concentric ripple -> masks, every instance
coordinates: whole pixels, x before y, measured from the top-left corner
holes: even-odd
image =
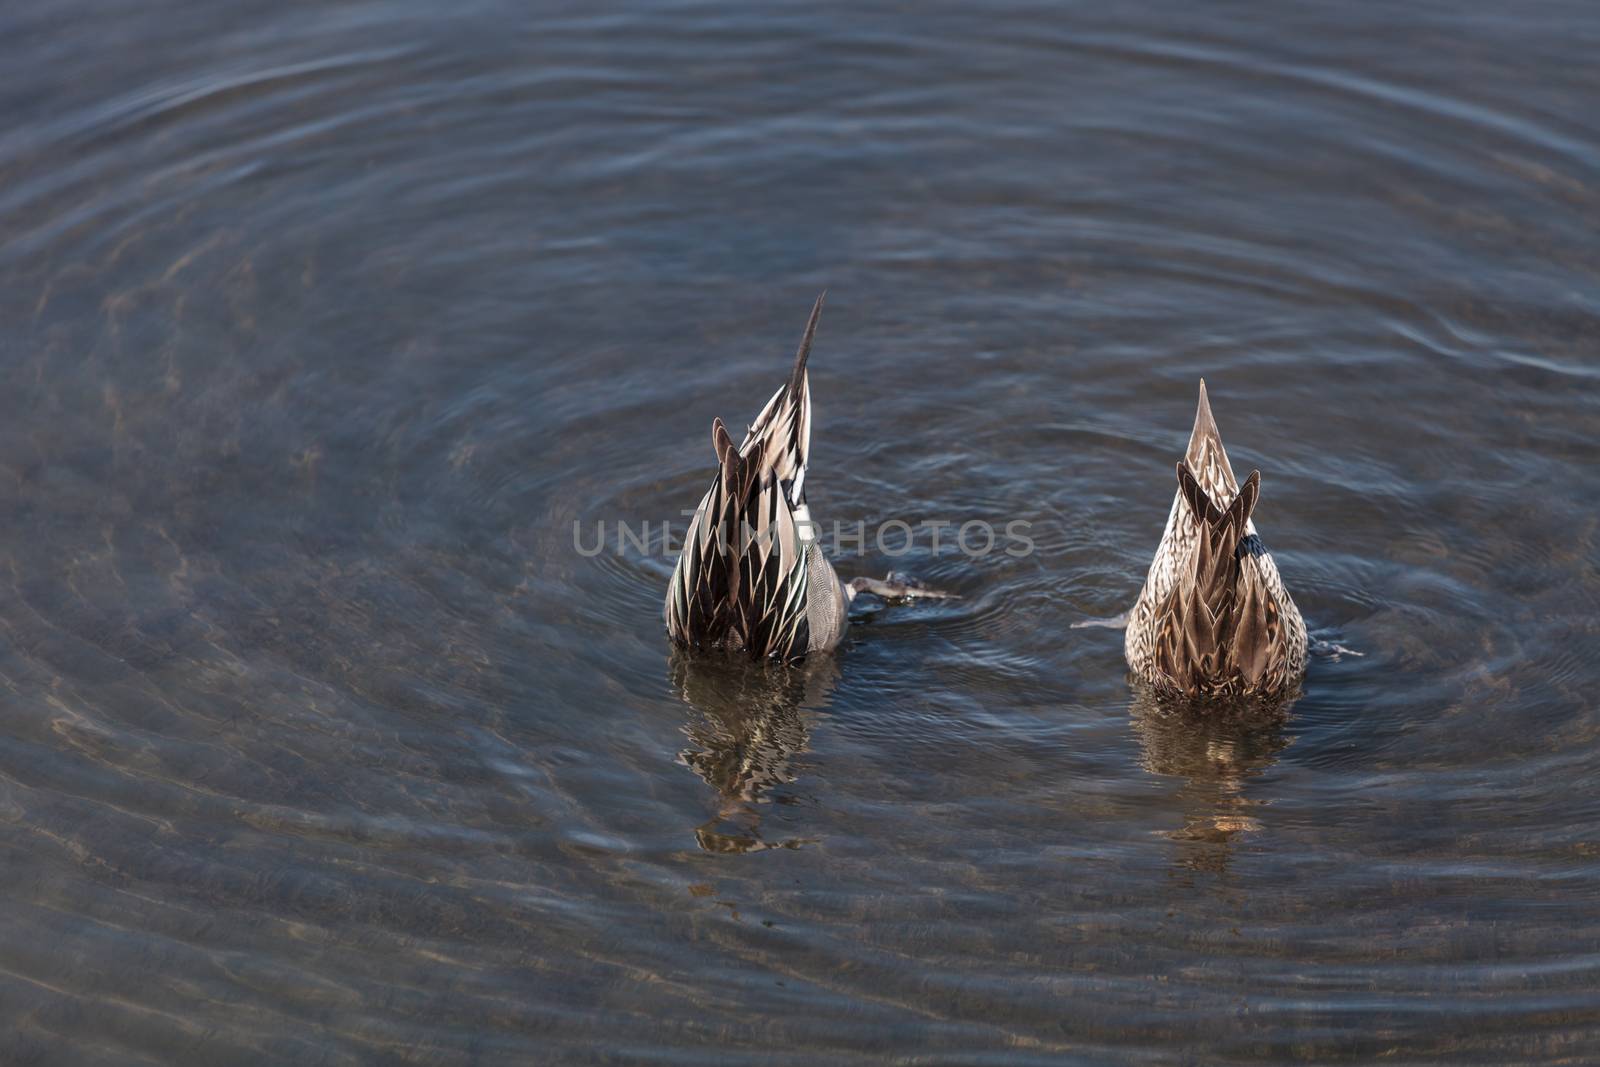
[[[88,3],[0,13],[0,351],[9,372],[0,407],[0,1063],[781,1063],[1589,1062],[1600,1054],[1597,570],[1600,140],[1591,69],[1600,18],[1590,6],[988,6],[645,5]],[[844,577],[904,570],[961,599],[858,609],[837,659],[791,667],[694,661],[668,650],[659,620],[671,542],[712,476],[711,419],[750,420],[785,373],[812,298],[830,292],[813,359],[812,513],[867,535],[834,559]],[[1129,688],[1117,629],[1073,626],[1128,606],[1160,534],[1202,375],[1236,467],[1264,472],[1257,523],[1317,636],[1359,654],[1318,655],[1293,707],[1224,717],[1173,713]],[[954,536],[968,522],[1003,533],[985,553]]]

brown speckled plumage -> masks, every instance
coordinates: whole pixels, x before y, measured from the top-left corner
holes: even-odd
[[[1130,614],[1125,641],[1125,655],[1134,673],[1164,693],[1193,698],[1273,697],[1292,693],[1304,672],[1307,648],[1306,627],[1251,519],[1259,494],[1260,472],[1252,472],[1242,488],[1235,478],[1213,418],[1202,381],[1194,428],[1185,455],[1177,468],[1179,484],[1163,536],[1136,605]]]

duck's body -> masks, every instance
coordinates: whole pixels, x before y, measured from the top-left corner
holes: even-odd
[[[746,653],[753,658],[791,659],[836,648],[849,628],[847,610],[852,594],[840,581],[820,547],[803,493],[809,451],[811,412],[806,363],[823,302],[820,296],[810,316],[789,381],[777,390],[751,426],[742,444],[735,447],[720,418],[713,422],[713,440],[719,464],[718,477],[702,499],[689,528],[666,598],[665,619],[670,639],[684,646]]]
[[[1136,606],[1130,611],[1125,641],[1126,659],[1135,674],[1167,694],[1200,699],[1286,696],[1294,691],[1306,667],[1307,639],[1306,627],[1255,527],[1251,516],[1259,494],[1260,472],[1254,471],[1242,486],[1236,481],[1212,416],[1203,380],[1194,428],[1183,460],[1178,465],[1179,484],[1162,538]]]

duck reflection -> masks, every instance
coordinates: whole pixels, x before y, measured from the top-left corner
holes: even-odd
[[[769,840],[761,833],[761,804],[794,801],[774,791],[794,781],[793,759],[808,748],[810,717],[826,705],[839,676],[831,657],[817,657],[792,665],[756,663],[729,658],[697,657],[675,650],[669,661],[671,685],[695,711],[684,729],[691,745],[680,754],[680,760],[718,792],[718,813],[695,831],[700,848],[714,852],[748,852],[780,847],[795,848],[810,842],[804,839]]]
[[[1136,683],[1130,715],[1142,749],[1141,764],[1149,773],[1187,779],[1177,796],[1183,807],[1184,826],[1166,835],[1181,846],[1176,866],[1182,871],[1220,875],[1227,873],[1236,837],[1256,831],[1261,825],[1253,813],[1263,802],[1247,796],[1247,783],[1267,770],[1291,741],[1284,733],[1289,711],[1297,695],[1278,701],[1199,706],[1158,695],[1153,689]]]

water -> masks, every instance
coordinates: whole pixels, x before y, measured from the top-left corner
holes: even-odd
[[[1600,288],[1600,17],[1590,4],[822,6],[101,2],[10,6],[0,18],[0,347],[9,385],[0,397],[0,1060],[9,1063],[1214,1063],[1292,1059],[1503,1064],[1600,1058],[1600,574],[1597,570]],[[814,358],[813,510],[821,521],[1028,520],[1037,551],[970,558],[953,545],[839,559],[845,577],[902,568],[964,597],[869,616],[837,659],[771,675],[670,657],[658,615],[670,561],[653,551],[578,555],[572,523],[678,519],[710,478],[710,419],[749,420],[784,375],[812,297],[831,291]],[[1282,718],[1181,719],[1134,698],[1115,631],[1069,627],[1129,606],[1159,535],[1202,374],[1237,468],[1264,471],[1258,521],[1312,627],[1366,655],[1313,661],[1302,699]]]

